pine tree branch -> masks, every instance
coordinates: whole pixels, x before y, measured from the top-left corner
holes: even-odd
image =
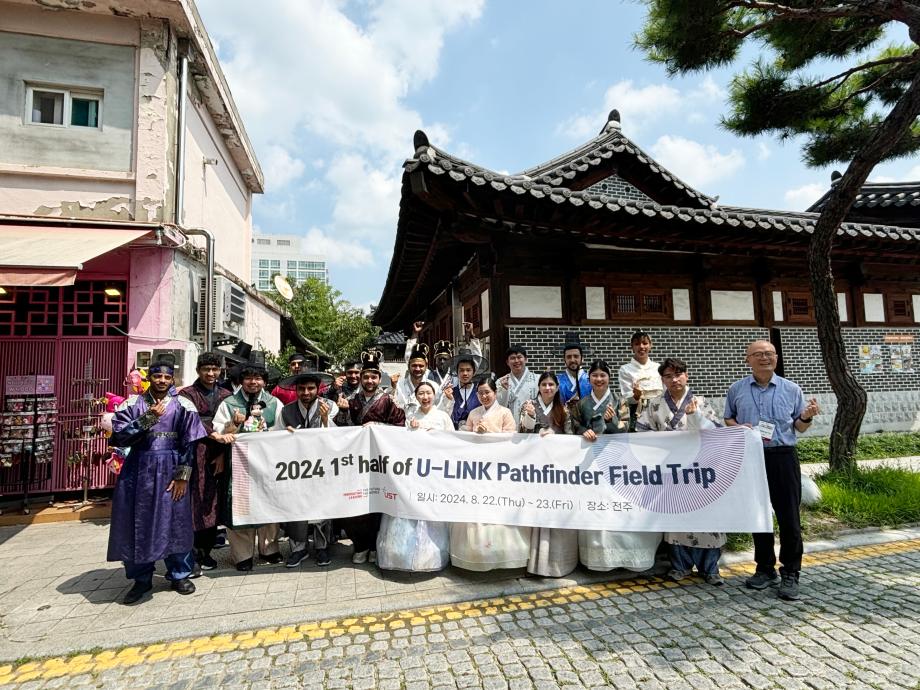
[[[920,57],[920,50],[916,50],[908,56],[899,56],[867,62],[856,66],[827,79],[808,85],[808,88],[819,88],[838,80],[842,80],[833,88],[832,93],[839,89],[845,82],[847,78],[861,71],[888,64],[892,64],[914,62]],[[893,72],[887,72],[883,77],[890,75]]]
[[[724,6],[723,12],[733,9],[753,9],[774,14],[784,19],[821,19],[867,17],[890,16],[892,11],[880,12],[878,6],[891,4],[887,2],[864,2],[865,9],[843,5],[837,5],[830,7],[796,8],[774,2],[768,2],[761,0],[733,0]]]

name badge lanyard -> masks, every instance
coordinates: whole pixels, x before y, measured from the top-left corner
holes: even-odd
[[[778,387],[774,386],[771,393],[770,410],[771,415],[769,419],[772,423],[776,424],[778,421],[775,410],[775,400],[776,392]],[[752,400],[758,410],[759,421],[763,421],[763,409],[758,399],[754,396],[753,385],[749,390]]]

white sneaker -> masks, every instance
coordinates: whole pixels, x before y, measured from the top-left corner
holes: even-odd
[[[373,564],[377,562],[377,552],[374,550],[370,550],[368,556],[368,561]]]
[[[353,554],[352,559],[352,563],[357,564],[362,564],[368,561],[369,550],[365,550],[363,551],[357,551]],[[376,558],[376,553],[374,555]]]

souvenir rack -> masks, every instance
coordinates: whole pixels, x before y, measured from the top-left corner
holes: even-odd
[[[97,378],[93,376],[93,362],[90,358],[84,366],[83,377],[71,380],[73,391],[70,404],[76,414],[76,419],[69,423],[62,434],[66,451],[66,461],[68,465],[77,467],[80,474],[83,491],[82,500],[72,510],[76,511],[92,503],[88,496],[93,462],[102,462],[107,444],[101,422],[107,401],[104,394],[108,382],[108,378]]]
[[[54,394],[54,376],[7,376],[5,382],[5,395],[0,422],[0,494],[22,494],[21,509],[26,515],[31,512],[30,504],[35,500],[31,494],[33,487],[49,480],[51,476],[57,415],[57,400]]]

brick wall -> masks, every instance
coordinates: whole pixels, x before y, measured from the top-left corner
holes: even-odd
[[[890,328],[844,328],[843,334],[850,366],[860,384],[869,392],[920,391],[920,361],[914,361],[914,373],[901,373],[893,371],[891,365],[891,345],[884,344],[885,335],[905,335],[914,337],[917,343],[911,345],[913,358],[920,356],[920,329],[900,329]],[[830,393],[831,389],[820,354],[821,350],[815,328],[784,328],[780,330],[785,372],[787,377],[799,383],[804,389],[813,393]],[[859,345],[881,345],[882,364],[872,374],[860,373]]]
[[[768,338],[768,329],[755,327],[664,327],[656,329],[648,329],[653,340],[652,360],[659,361],[668,356],[676,356],[688,363],[693,389],[707,397],[723,396],[731,383],[749,373],[744,357],[746,347],[752,340]],[[528,351],[528,366],[536,372],[550,368],[556,372],[563,368],[562,355],[558,350],[563,344],[564,334],[573,327],[541,326],[512,326],[508,328],[510,343],[523,343]],[[591,358],[604,358],[614,372],[631,358],[630,337],[637,328],[618,326],[577,327],[581,340],[594,350]],[[499,365],[499,372],[504,373],[505,367]]]
[[[885,334],[913,335],[920,344],[920,329],[859,328],[844,330],[851,366],[870,395],[861,432],[919,430],[920,426],[920,373],[901,374],[891,371],[889,346],[883,344]],[[649,330],[653,339],[652,359],[659,362],[667,356],[676,356],[689,363],[691,386],[700,394],[706,396],[720,415],[724,407],[724,395],[730,384],[749,373],[744,360],[745,349],[752,340],[769,338],[769,329],[744,327],[663,327]],[[827,381],[814,328],[785,328],[780,330],[786,376],[801,385],[806,397],[816,397],[823,411],[806,435],[812,436],[829,435],[837,405]],[[508,326],[509,342],[524,344],[528,351],[530,368],[535,371],[562,370],[561,348],[565,333],[574,327],[534,325]],[[575,327],[584,342],[593,349],[593,357],[604,358],[614,371],[631,357],[629,338],[636,328],[616,326]],[[858,346],[862,344],[882,344],[883,361],[877,374],[858,374]],[[915,367],[920,371],[920,351],[917,351]],[[499,365],[499,374],[506,369]]]
[[[605,194],[617,198],[623,198],[636,201],[648,202],[652,201],[648,196],[635,187],[616,175],[612,175],[592,185],[584,190],[596,194]]]

